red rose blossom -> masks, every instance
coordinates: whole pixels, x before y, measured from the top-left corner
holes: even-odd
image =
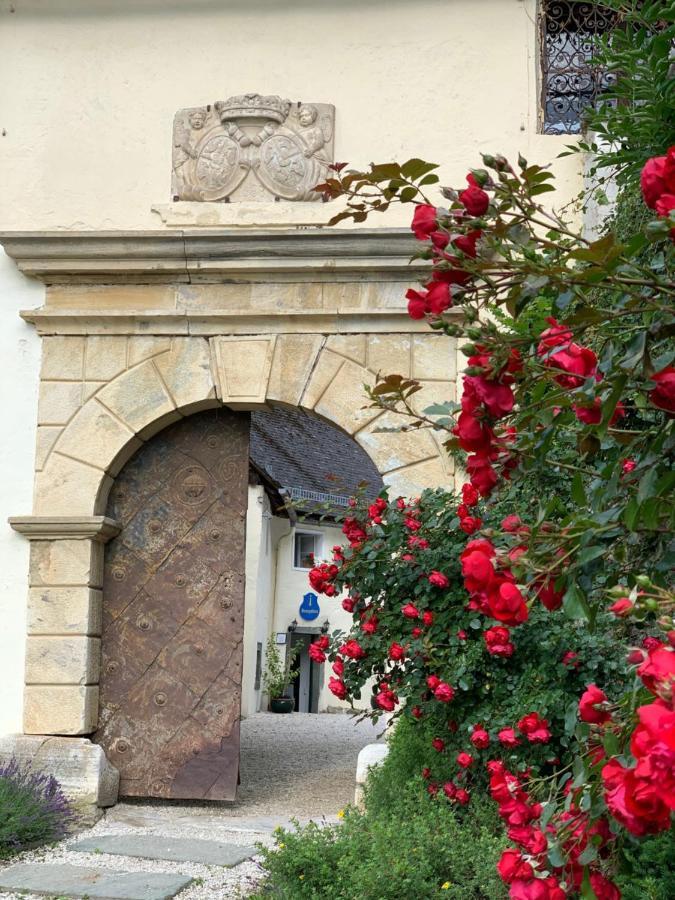
[[[429,238],[430,234],[438,228],[438,223],[437,218],[438,212],[435,206],[427,204],[417,204],[414,212],[411,229],[418,240],[425,240]]]
[[[466,769],[470,767],[474,763],[474,758],[468,753],[464,752],[460,752],[456,757],[456,761],[459,766]]]
[[[579,700],[579,715],[582,721],[595,724],[603,724],[611,719],[611,714],[607,711],[603,709],[598,709],[598,705],[603,704],[608,702],[608,698],[604,692],[594,684],[589,684]]]
[[[526,621],[528,617],[528,610],[520,590],[513,584],[507,581],[501,584],[498,590],[490,593],[488,597],[488,604],[491,616],[507,625],[517,625]]]
[[[665,693],[671,693],[675,687],[675,651],[670,647],[660,645],[654,649],[650,650],[648,657],[638,668],[637,673],[647,688],[654,694]]]
[[[514,533],[518,531],[522,524],[520,517],[516,515],[509,515],[502,520],[501,525],[502,530],[508,533]]]
[[[661,195],[665,193],[667,189],[665,179],[665,174],[666,156],[659,156],[647,160],[641,172],[641,186],[644,202],[651,209],[655,209],[657,202]]]
[[[625,597],[619,599],[609,607],[609,611],[613,613],[615,616],[623,618],[624,617],[629,616],[634,607],[633,603],[629,598]]]
[[[443,790],[447,798],[451,800],[456,798],[457,788],[454,783],[450,781],[443,784]]]
[[[675,367],[668,365],[663,369],[651,376],[651,380],[657,385],[650,391],[649,396],[653,405],[670,413],[675,415]]]
[[[384,689],[376,694],[375,700],[379,708],[390,712],[394,710],[399,701],[397,695],[389,689]]]
[[[319,646],[317,642],[314,642],[309,645],[308,652],[309,655],[312,660],[320,664],[325,662],[326,656]]]
[[[500,626],[494,626],[486,631],[483,635],[486,646],[489,653],[494,656],[509,657],[513,654],[515,647],[510,641],[510,632],[508,628]]]
[[[489,196],[478,184],[474,175],[470,172],[466,177],[469,187],[459,192],[459,201],[465,208],[470,216],[477,217],[484,215],[488,208],[489,204]]]
[[[570,668],[578,669],[580,666],[580,661],[576,652],[572,651],[566,651],[563,655],[561,662],[565,667]]]
[[[406,654],[406,648],[396,642],[393,642],[389,649],[389,658],[395,661],[400,661],[404,659]]]
[[[449,702],[453,700],[455,692],[451,685],[441,681],[434,690],[434,697],[441,702]]]
[[[463,503],[468,507],[473,507],[478,503],[479,497],[478,491],[471,484],[467,483],[463,485],[461,490]]]
[[[473,729],[470,738],[471,743],[478,749],[484,749],[489,745],[490,741],[489,735],[487,731],[479,725],[475,725]]]
[[[364,658],[366,656],[366,652],[356,640],[350,639],[341,646],[338,652],[342,655],[350,658],[356,660]]]
[[[429,583],[437,587],[444,588],[449,587],[450,582],[446,575],[438,571],[434,570],[429,574],[428,579]]]
[[[521,743],[513,728],[504,728],[498,732],[497,736],[500,743],[505,746],[511,748],[518,746]]]
[[[332,677],[330,677],[328,684],[329,690],[337,697],[342,700],[346,698],[347,694],[347,689],[345,684],[342,680]]]
[[[533,712],[521,718],[517,724],[517,728],[525,735],[530,743],[546,743],[551,739],[551,734],[548,728],[548,721],[539,717],[539,713]]]

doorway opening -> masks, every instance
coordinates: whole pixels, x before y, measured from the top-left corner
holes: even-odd
[[[295,649],[297,653],[294,664],[297,674],[291,684],[295,705],[295,711],[305,713],[319,713],[319,697],[323,672],[323,665],[316,662],[309,657],[309,645],[320,633],[320,629],[305,629],[299,628],[291,633],[290,648],[292,653]]]

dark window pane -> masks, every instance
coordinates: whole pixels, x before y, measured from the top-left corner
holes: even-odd
[[[295,534],[294,559],[294,566],[297,568],[313,568],[314,561],[318,554],[319,535],[297,532]]]

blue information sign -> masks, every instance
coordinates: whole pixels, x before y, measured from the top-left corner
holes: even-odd
[[[318,601],[318,596],[311,592],[304,595],[301,603],[299,607],[299,614],[302,619],[307,621],[311,621],[317,618],[320,613],[320,609]]]

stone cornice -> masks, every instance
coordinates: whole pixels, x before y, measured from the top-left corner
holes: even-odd
[[[209,283],[248,283],[266,281],[357,281],[418,280],[429,265],[423,261],[410,262],[410,258],[420,247],[408,229],[312,229],[233,230],[81,231],[0,232],[0,243],[22,272],[48,283]]]
[[[105,516],[15,516],[8,519],[10,526],[30,540],[91,539],[104,543],[119,533],[120,527],[114,520]]]
[[[428,333],[428,322],[411,320],[403,310],[356,310],[352,313],[343,311],[317,310],[299,312],[287,310],[272,311],[230,310],[195,311],[147,310],[132,312],[113,310],[80,310],[56,309],[47,306],[39,308],[23,310],[19,313],[24,320],[34,325],[40,335],[145,334],[172,336],[211,336],[225,333],[235,335],[301,333],[352,334],[359,333]]]

